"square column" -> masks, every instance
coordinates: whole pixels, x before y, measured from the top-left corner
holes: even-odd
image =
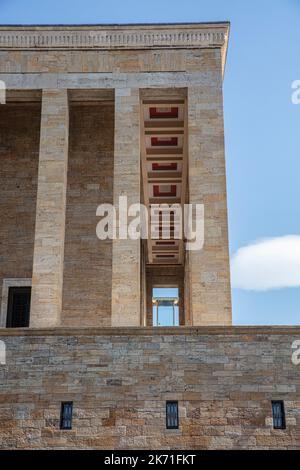
[[[30,323],[30,327],[52,327],[60,325],[61,320],[62,298],[65,229],[66,196],[67,178],[68,150],[69,123],[68,90],[58,90],[44,89],[42,96],[42,105],[38,181],[34,251]]]
[[[140,115],[139,88],[115,89],[115,130],[114,153],[114,206],[117,212],[117,237],[113,242],[112,277],[112,308],[111,317],[112,326],[141,326],[140,302],[140,240],[120,239],[118,231],[119,227],[118,219],[119,209],[119,196],[127,196],[128,209],[131,204],[140,203]]]
[[[189,202],[204,204],[204,245],[201,251],[188,251],[188,265],[189,299],[190,317],[193,325],[231,325],[231,301],[229,255],[228,250],[228,231],[224,141],[223,111],[222,87],[221,82],[206,86],[192,87],[188,88],[188,112],[189,180],[188,184],[189,192]]]

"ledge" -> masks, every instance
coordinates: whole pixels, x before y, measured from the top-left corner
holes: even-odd
[[[229,30],[229,22],[219,22],[214,23],[154,24],[110,25],[34,25],[26,26],[4,25],[0,26],[0,50],[45,50],[62,49],[81,50],[150,49],[165,48],[169,49],[180,48],[196,48],[219,47],[223,48],[223,53],[226,54]]]
[[[300,325],[297,326],[223,326],[165,327],[83,327],[69,328],[65,327],[49,328],[0,328],[0,337],[9,336],[155,336],[166,335],[183,336],[181,335],[190,336],[221,335],[225,336],[238,335],[300,335]]]

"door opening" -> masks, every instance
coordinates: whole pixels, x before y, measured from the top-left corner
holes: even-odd
[[[152,310],[153,326],[179,326],[179,291],[178,287],[154,287],[152,291]]]
[[[9,287],[8,300],[7,320],[6,327],[11,328],[25,327],[29,327],[30,306],[31,292],[31,287]]]

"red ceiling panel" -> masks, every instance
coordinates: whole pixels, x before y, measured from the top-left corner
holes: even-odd
[[[153,188],[153,193],[154,197],[176,197],[176,185],[166,185],[164,186],[168,189],[163,191],[159,185],[154,185]]]
[[[173,163],[161,163],[163,164],[157,163],[152,163],[152,170],[155,171],[157,170],[162,171],[170,171],[177,170],[177,163],[175,162],[171,162]]]
[[[151,107],[149,109],[150,118],[153,119],[157,119],[174,118],[178,118],[178,107],[161,108]]]
[[[178,144],[178,138],[176,137],[165,138],[151,137],[151,145],[154,146],[177,146]]]

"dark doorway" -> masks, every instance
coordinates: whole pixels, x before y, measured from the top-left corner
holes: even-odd
[[[24,327],[29,327],[30,306],[31,292],[31,287],[9,287],[8,303],[7,320],[6,326],[11,328]]]

